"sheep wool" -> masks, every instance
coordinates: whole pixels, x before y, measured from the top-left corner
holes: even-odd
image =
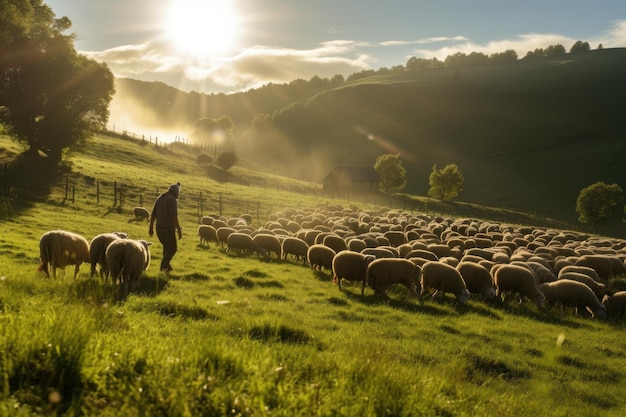
[[[521,303],[524,296],[534,302],[541,308],[545,301],[544,295],[541,291],[536,276],[532,270],[523,266],[506,264],[497,264],[492,271],[496,288],[496,297],[501,298],[503,293],[514,293],[519,295]]]
[[[322,244],[314,244],[309,247],[307,254],[307,259],[309,264],[312,269],[319,271],[323,268],[328,270],[332,270],[332,261],[336,253],[334,250]]]
[[[89,242],[82,236],[72,232],[61,230],[54,230],[45,233],[41,236],[39,246],[41,263],[38,269],[40,271],[44,271],[47,277],[50,278],[49,269],[50,265],[52,268],[52,274],[56,279],[56,268],[64,269],[67,265],[75,265],[74,278],[76,278],[81,264],[90,261],[89,248]]]
[[[99,234],[92,239],[90,243],[90,250],[91,278],[96,274],[96,266],[100,265],[100,276],[104,277],[108,276],[108,264],[106,261],[106,250],[112,241],[128,237],[127,233],[119,232]]]
[[[485,301],[493,300],[495,297],[495,289],[492,276],[488,269],[484,266],[478,263],[462,261],[456,267],[465,282],[467,288],[470,293],[481,295]]]
[[[286,259],[288,255],[292,256],[298,261],[302,260],[303,264],[307,259],[307,254],[309,246],[304,240],[297,237],[286,237],[281,244],[281,255],[282,259]]]
[[[366,282],[368,286],[374,290],[376,294],[386,296],[386,291],[392,284],[401,284],[408,288],[411,293],[417,297],[419,296],[416,289],[419,284],[419,279],[421,268],[410,260],[402,258],[380,258],[373,261],[368,265],[366,273]]]
[[[593,317],[606,318],[606,308],[598,299],[591,289],[584,283],[568,279],[560,279],[556,281],[541,284],[540,288],[544,295],[547,302],[552,303],[561,303],[565,305],[569,305],[575,307],[577,314],[582,309],[589,309],[592,313]]]
[[[433,300],[439,293],[444,294],[447,292],[454,294],[459,302],[463,304],[466,303],[469,297],[469,292],[463,279],[459,271],[454,267],[445,263],[434,261],[424,263],[421,269],[421,297],[425,294],[428,288],[436,290],[431,297]]]
[[[150,214],[149,210],[143,207],[134,207],[133,210],[134,219],[138,221],[141,220],[149,220],[150,216]]]
[[[148,269],[151,258],[149,247],[152,243],[144,240],[120,239],[112,241],[106,250],[106,259],[109,266],[109,270],[113,283],[119,281],[122,294],[124,296],[138,288],[143,272]]]
[[[364,255],[358,252],[347,250],[343,250],[335,255],[332,262],[333,280],[334,283],[338,284],[340,290],[342,290],[341,283],[342,279],[345,279],[349,281],[357,281],[362,283],[361,294],[363,296],[366,283],[366,273],[368,265],[376,258],[372,255]]]
[[[620,317],[626,315],[626,291],[620,291],[610,296],[606,294],[603,298],[602,302],[605,307],[607,317],[612,318]]]

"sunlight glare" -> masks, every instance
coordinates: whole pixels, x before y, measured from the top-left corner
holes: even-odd
[[[235,47],[238,29],[238,17],[234,8],[233,1],[227,0],[171,0],[166,13],[166,35],[176,48],[189,55],[200,59],[207,58],[230,51]]]

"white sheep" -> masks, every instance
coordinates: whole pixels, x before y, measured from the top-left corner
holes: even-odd
[[[386,296],[386,291],[392,284],[401,284],[408,288],[411,293],[418,297],[417,287],[419,284],[419,277],[421,269],[419,266],[407,259],[401,258],[380,258],[373,261],[368,265],[366,273],[366,282],[368,286],[374,290],[376,294]]]
[[[309,247],[307,254],[307,259],[309,264],[312,269],[319,271],[323,268],[328,270],[332,270],[332,261],[336,253],[334,250],[329,247],[322,244],[314,244]]]
[[[520,304],[523,300],[524,296],[537,304],[537,306],[542,307],[545,301],[545,298],[539,287],[537,279],[534,273],[531,269],[519,265],[501,264],[497,264],[492,271],[496,288],[496,297],[501,298],[503,293],[515,293],[519,295]]]
[[[621,291],[611,295],[605,295],[602,300],[603,305],[605,306],[606,312],[607,317],[614,318],[622,316],[626,314],[626,291]]]
[[[138,221],[141,220],[149,220],[150,216],[150,214],[149,210],[143,207],[134,207],[133,210],[134,219]]]
[[[276,259],[280,259],[282,254],[282,245],[281,241],[279,237],[273,234],[265,233],[260,233],[254,235],[252,239],[258,246],[265,250],[266,256],[267,258],[272,253],[276,254]]]
[[[89,242],[82,236],[72,232],[61,230],[54,230],[45,233],[41,236],[39,246],[41,263],[38,269],[40,271],[44,271],[47,277],[50,278],[49,269],[49,264],[52,268],[53,277],[56,277],[56,268],[64,269],[67,265],[75,265],[74,280],[78,273],[80,265],[84,262],[89,262]]]
[[[484,266],[480,264],[472,262],[462,261],[456,267],[465,282],[467,288],[470,293],[482,296],[483,300],[488,301],[495,299],[495,289],[490,271]]]
[[[240,232],[233,232],[228,235],[226,243],[227,245],[227,252],[230,252],[232,250],[236,250],[245,255],[249,252],[252,253],[256,253],[258,256],[265,257],[267,256],[267,251],[258,245],[249,234]],[[222,228],[218,229],[218,231],[223,229]]]
[[[206,242],[208,246],[212,242],[219,243],[217,234],[217,230],[211,225],[206,224],[202,224],[198,226],[199,245],[201,245]]]
[[[437,295],[441,293],[444,297],[446,292],[454,294],[459,302],[463,304],[467,302],[470,293],[467,288],[464,280],[459,271],[454,267],[450,265],[436,261],[429,261],[422,265],[420,282],[421,286],[421,294],[422,298],[430,287],[435,290],[431,297],[434,300]]]
[[[362,283],[361,294],[363,296],[366,283],[366,274],[369,263],[376,259],[373,255],[364,255],[358,252],[348,250],[344,250],[337,253],[334,257],[332,262],[333,282],[338,284],[340,290],[342,289],[341,284],[342,279],[345,279],[349,281],[358,281]]]
[[[282,259],[286,259],[289,254],[295,257],[296,261],[302,260],[304,264],[307,259],[307,254],[309,246],[304,240],[296,237],[287,237],[282,241],[281,248],[281,255]]]
[[[148,269],[151,258],[149,247],[152,243],[145,240],[119,239],[111,242],[106,250],[106,258],[112,280],[114,284],[119,281],[121,293],[124,296],[138,288],[143,272]]]
[[[599,276],[596,271],[592,268],[585,266],[579,265],[575,265],[571,264],[573,265],[568,265],[564,266],[559,270],[558,274],[569,272],[575,272],[582,273],[589,276],[592,279],[597,282],[601,281]]]
[[[550,303],[560,303],[567,305],[574,306],[577,314],[582,309],[587,309],[591,312],[593,317],[606,318],[606,308],[598,299],[598,298],[586,284],[576,281],[568,279],[560,279],[554,282],[550,282],[541,284],[540,288],[545,297],[546,301]]]
[[[100,276],[104,277],[108,276],[108,265],[106,261],[106,250],[110,243],[121,238],[127,238],[128,234],[121,232],[113,232],[96,235],[90,242],[90,252],[91,278],[96,274],[96,265],[100,265]]]
[[[601,300],[606,292],[606,286],[602,283],[596,281],[587,275],[583,273],[571,271],[562,272],[562,270],[560,274],[559,272],[558,280],[567,279],[577,281],[582,283],[588,286],[600,300]]]

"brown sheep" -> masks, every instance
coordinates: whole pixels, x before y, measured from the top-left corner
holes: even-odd
[[[343,278],[349,281],[358,281],[362,283],[361,294],[363,296],[366,283],[366,273],[368,265],[374,260],[377,259],[372,255],[364,255],[358,252],[348,250],[344,250],[337,253],[334,257],[332,262],[333,280],[334,283],[338,284],[340,290],[342,290],[341,282]]]
[[[567,279],[577,281],[582,283],[588,286],[600,300],[606,292],[606,288],[605,285],[596,281],[587,275],[583,273],[571,271],[567,272],[560,271],[562,272],[558,275],[558,280]]]
[[[267,256],[267,252],[257,243],[253,239],[249,234],[240,232],[233,232],[228,235],[226,245],[227,243],[227,252],[234,250],[238,251],[244,255],[248,253],[256,253],[258,256],[265,257]],[[221,228],[217,231],[221,230]]]
[[[440,293],[444,295],[446,292],[453,293],[461,304],[465,304],[469,297],[469,292],[463,279],[459,271],[454,267],[447,264],[435,261],[429,261],[422,266],[421,273],[421,296],[424,296],[428,288],[436,289],[431,298],[432,300]]]
[[[392,284],[401,284],[408,288],[411,293],[418,297],[417,288],[419,284],[420,267],[409,260],[401,258],[380,258],[371,262],[367,268],[366,277],[367,285],[374,290],[376,294],[386,296],[386,291]]]
[[[575,307],[577,315],[581,309],[589,309],[593,317],[606,318],[606,308],[598,299],[591,289],[587,285],[577,281],[566,279],[559,279],[558,281],[541,284],[540,288],[545,297],[546,301],[550,303],[561,303],[565,305],[570,305]]]
[[[269,257],[272,252],[276,255],[276,259],[280,259],[282,254],[282,244],[280,238],[275,235],[271,234],[260,233],[253,236],[253,241],[260,247],[265,250],[266,255],[264,256]]]
[[[105,278],[108,274],[108,265],[106,261],[106,250],[110,243],[117,239],[129,237],[126,233],[118,232],[114,232],[110,233],[106,233],[95,236],[90,243],[90,248],[89,252],[91,268],[91,278],[96,274],[96,265],[100,265],[100,276]]]
[[[218,244],[217,230],[211,225],[206,224],[202,224],[198,226],[199,245],[201,245],[206,242],[208,246],[210,241],[212,241]]]
[[[493,278],[496,289],[496,297],[501,298],[503,293],[515,293],[519,295],[520,304],[523,300],[523,296],[533,301],[537,306],[542,307],[545,301],[545,297],[541,291],[536,277],[532,270],[519,265],[497,264],[494,268]]]
[[[150,216],[150,214],[149,210],[143,207],[134,207],[133,210],[134,220],[138,220],[136,221],[143,220],[149,220]]]

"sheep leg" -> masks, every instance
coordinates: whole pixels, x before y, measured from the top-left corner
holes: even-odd
[[[74,280],[75,280],[79,271],[79,269],[80,265],[78,264],[76,264],[74,274]]]

